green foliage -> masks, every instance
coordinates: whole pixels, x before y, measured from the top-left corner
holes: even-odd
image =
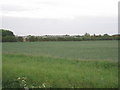
[[[32,42],[39,41],[88,41],[93,40],[91,41],[95,40],[93,41],[98,40],[119,40],[120,38],[120,36],[119,35],[113,36],[115,35],[111,36],[107,34],[101,35],[97,35],[93,34],[95,35],[90,35],[89,33],[85,33],[83,36],[77,35],[72,36],[68,35],[55,36],[53,35],[37,36],[30,36],[32,35],[27,36],[26,41]]]
[[[90,35],[89,33],[85,33],[83,36],[77,35],[72,36],[65,34],[67,35],[60,35],[56,36],[52,35],[38,36],[31,36],[31,35],[24,37],[18,37],[20,36],[16,37],[15,36],[12,31],[1,29],[0,30],[1,34],[0,32],[0,42],[2,40],[4,42],[17,42],[15,41],[21,42],[26,41],[31,42],[46,41],[82,41],[97,40],[120,40],[120,35],[118,34],[119,35],[115,35],[111,36],[107,34],[101,35],[97,35],[93,34],[95,35]]]
[[[2,37],[2,42],[16,42],[17,41],[15,37],[16,36],[4,36],[6,37]]]
[[[16,37],[17,41],[19,42],[23,42],[23,37]]]
[[[104,34],[102,38],[104,40],[111,40],[113,38],[107,34]]]
[[[3,71],[3,79],[2,81],[3,87],[10,88],[19,88],[17,87],[26,88],[114,88],[118,87],[118,62],[117,64],[118,56],[118,42],[116,41],[82,41],[80,42],[21,42],[13,43],[7,42],[9,43],[3,43],[3,65],[2,69]]]
[[[89,33],[85,33],[84,37],[83,35],[83,40],[91,40],[91,37]]]
[[[26,87],[31,88],[117,88],[118,86],[118,75],[117,62],[105,60],[100,61],[94,60],[88,60],[68,59],[64,59],[51,57],[45,56],[35,56],[11,54],[4,54],[3,57],[3,87],[10,88],[16,88],[20,87],[22,88]]]
[[[8,30],[0,29],[2,32],[2,37],[9,36],[14,36],[13,32]]]
[[[0,28],[0,32],[2,32],[2,42],[16,42],[16,38],[12,31],[1,29]]]

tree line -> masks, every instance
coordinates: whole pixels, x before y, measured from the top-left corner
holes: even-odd
[[[83,35],[76,35],[72,36],[68,35],[51,35],[37,36],[30,36],[32,35],[24,36],[15,36],[13,32],[9,30],[0,29],[0,41],[5,42],[32,42],[47,41],[86,41],[90,40],[88,41],[93,40],[120,40],[120,34],[112,35],[105,34],[103,35],[95,35],[95,34],[93,35],[88,34],[90,33],[86,33]]]

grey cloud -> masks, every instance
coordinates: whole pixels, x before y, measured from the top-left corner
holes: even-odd
[[[9,12],[13,11],[17,12],[24,11],[28,11],[37,10],[37,8],[26,8],[21,6],[13,5],[2,5],[2,11],[6,11]]]
[[[20,6],[17,6],[13,5],[15,6],[11,5],[2,5],[2,10],[5,11],[22,11],[26,10],[26,9]]]
[[[39,19],[27,18],[23,18],[3,17],[3,23],[2,21],[3,27],[4,28],[9,29],[15,32],[16,35],[35,35],[52,34],[71,34],[69,35],[74,34],[83,34],[87,32],[91,34],[102,34],[106,33],[110,34],[114,34],[118,33],[118,29],[117,25],[118,27],[117,18],[115,17],[80,17],[73,20],[61,19]]]
[[[55,1],[57,2],[54,1],[50,1],[38,0],[35,0],[31,1],[31,2],[39,6],[39,5],[43,4],[41,5],[46,5],[57,6],[55,7],[61,6],[60,2]]]

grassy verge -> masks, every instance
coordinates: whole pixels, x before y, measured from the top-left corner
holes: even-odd
[[[37,56],[25,55],[3,54],[3,87],[12,88],[24,87],[35,88],[47,88],[51,87],[52,88],[113,88],[118,87],[118,71],[117,62],[109,60],[79,60],[56,58],[45,56]]]

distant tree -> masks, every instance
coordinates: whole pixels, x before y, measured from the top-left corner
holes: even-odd
[[[114,34],[116,35],[112,35],[112,39],[115,40],[120,40],[120,34]]]
[[[110,35],[106,34],[105,33],[102,37],[103,40],[112,40],[112,37]]]
[[[84,40],[91,40],[91,37],[89,33],[85,33],[83,37]]]
[[[91,40],[96,40],[96,36],[97,37],[95,34],[91,36]]]
[[[71,36],[67,34],[66,34],[65,36]]]
[[[106,34],[102,35],[105,37],[109,37],[111,35]]]
[[[84,35],[85,37],[89,37],[91,35],[89,33],[85,33]]]
[[[16,42],[17,41],[15,36],[12,31],[1,29],[0,28],[0,32],[2,32],[2,42]]]
[[[18,42],[23,42],[23,37],[16,37]]]
[[[38,41],[37,37],[33,36],[28,35],[30,36],[28,36],[28,41],[33,42]]]
[[[2,31],[2,37],[9,36],[15,36],[12,31],[1,29]]]
[[[2,42],[16,42],[17,41],[15,37],[13,36],[4,36],[6,37],[2,37]]]

